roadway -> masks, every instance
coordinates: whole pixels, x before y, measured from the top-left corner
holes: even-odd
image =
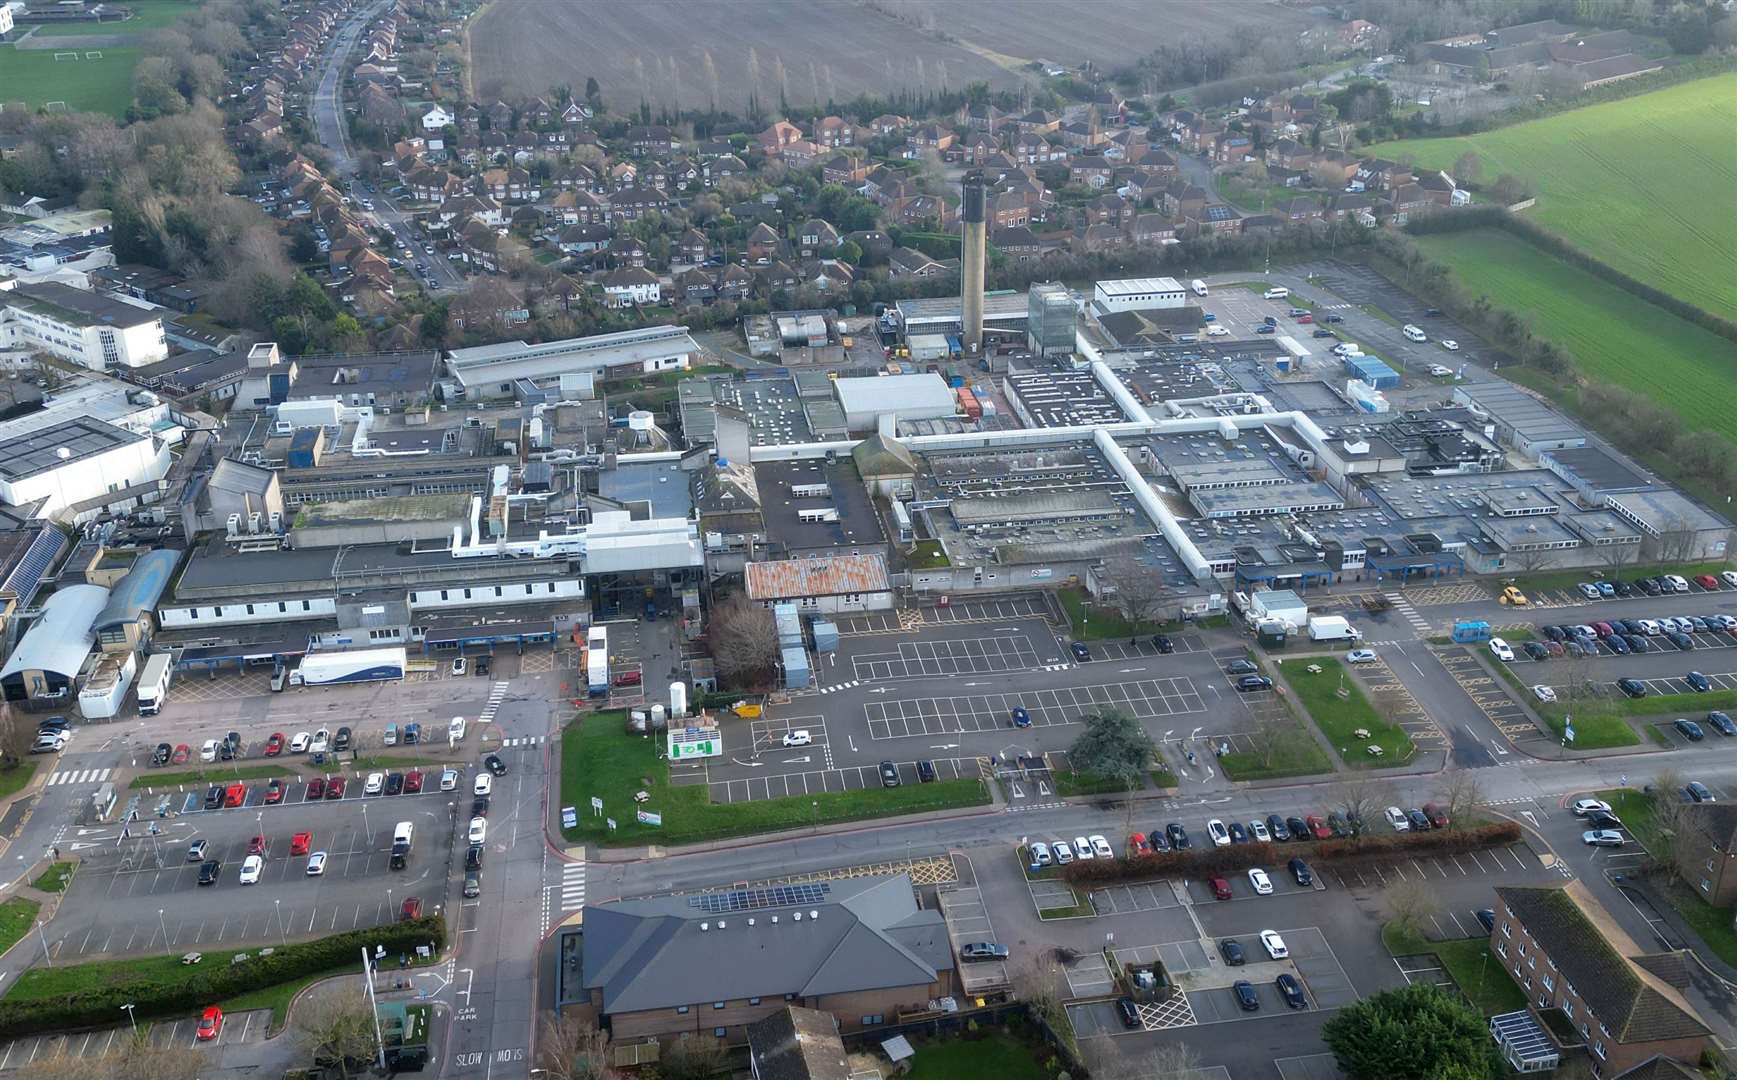
[[[318,141],[330,153],[335,181],[347,190],[354,190],[359,166],[350,148],[343,102],[343,87],[349,54],[370,23],[388,8],[386,0],[379,0],[357,11],[332,36],[321,59],[321,75],[310,104]],[[372,193],[373,215],[393,236],[396,242],[412,251],[412,261],[428,264],[433,281],[445,289],[462,287],[466,279],[450,260],[426,252],[427,238],[419,240],[413,217],[403,211],[396,201],[382,190]]]

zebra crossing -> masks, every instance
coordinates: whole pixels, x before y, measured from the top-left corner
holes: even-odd
[[[55,786],[63,784],[100,783],[109,778],[113,770],[109,768],[99,769],[69,770],[61,770],[51,774],[47,781],[47,786]]]
[[[506,695],[509,683],[502,681],[494,683],[489,697],[484,709],[478,718],[478,722],[484,724],[492,722]]]
[[[857,686],[861,685],[861,680],[855,680],[827,687],[820,687],[817,692],[823,695],[837,692],[853,688]]]
[[[586,864],[582,862],[571,862],[562,864],[559,884],[545,884],[543,888],[542,919],[541,936],[546,936],[551,926],[583,908],[585,901],[585,878]]]
[[[533,736],[529,737],[505,738],[500,745],[504,748],[523,747],[534,746],[540,744],[543,740],[543,736]]]
[[[1417,610],[1405,595],[1395,592],[1384,593],[1385,598],[1391,602],[1394,610],[1407,620],[1420,635],[1427,635],[1432,627],[1429,621],[1419,614]]]

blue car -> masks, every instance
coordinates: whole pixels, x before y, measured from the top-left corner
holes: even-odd
[[[1601,581],[1596,583],[1596,587],[1601,597],[1610,598],[1617,596],[1617,589],[1613,583],[1606,581]]]
[[[1031,726],[1031,720],[1027,711],[1022,707],[1017,707],[1012,710],[1011,725],[1017,728],[1023,728]]]

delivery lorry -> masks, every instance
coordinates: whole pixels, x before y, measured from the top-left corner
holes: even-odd
[[[152,653],[146,661],[137,686],[138,709],[141,716],[158,716],[174,673],[172,653]]]
[[[1340,616],[1319,616],[1308,619],[1308,631],[1311,642],[1326,642],[1341,641],[1354,642],[1360,640],[1361,634],[1350,625],[1346,619]]]

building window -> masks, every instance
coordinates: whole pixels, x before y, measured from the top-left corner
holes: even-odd
[[[689,1013],[689,1006],[683,1005],[685,1006],[678,1006],[676,1010],[678,1014],[685,1014]]]
[[[1700,882],[1701,889],[1705,892],[1710,892],[1711,884],[1710,880],[1703,878]]]
[[[752,997],[748,1000],[750,1005],[758,1005],[762,1002],[760,997]]]
[[[884,1023],[884,1014],[870,1014],[861,1016],[861,1024],[864,1026],[875,1026]]]
[[[223,608],[217,605],[214,609],[214,616],[220,619],[223,615]]]
[[[792,993],[788,993],[783,996],[783,1000],[787,1002],[795,1000],[795,995]]]
[[[1505,959],[1508,955],[1508,951],[1505,942],[1496,942],[1496,952]]]
[[[1601,1060],[1605,1058],[1606,1054],[1604,1044],[1601,1039],[1593,1043],[1593,1051]]]
[[[255,609],[253,604],[250,603],[246,605],[246,612],[249,616],[255,614]]]
[[[1565,1018],[1572,1022],[1575,1008],[1572,1001],[1565,1000],[1561,1007]]]
[[[532,595],[534,587],[532,584],[526,584],[524,587],[524,591],[526,595]]]
[[[1512,928],[1510,923],[1504,923],[1501,928],[1504,937],[1512,938]]]
[[[306,600],[302,601],[302,610],[305,612],[311,611],[311,602]]]
[[[713,1010],[722,1010],[725,1006],[725,1002],[721,1001],[717,1001],[712,1004]]]
[[[725,1038],[728,1030],[724,1027],[715,1027],[712,1032],[715,1037],[720,1038]]]

